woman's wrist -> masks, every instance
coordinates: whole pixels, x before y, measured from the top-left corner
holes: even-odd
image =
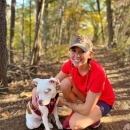
[[[65,103],[66,106],[71,108],[73,111],[78,112],[77,108],[78,104],[74,103],[66,102]]]

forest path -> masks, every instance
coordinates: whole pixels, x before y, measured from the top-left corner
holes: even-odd
[[[125,67],[121,67],[117,53],[116,53],[109,49],[106,49],[103,45],[99,45],[95,47],[94,52],[94,59],[101,63],[105,70],[112,85],[115,92],[116,98],[115,104],[114,105],[110,113],[106,116],[102,118],[102,123],[100,127],[94,130],[128,130],[124,128],[125,125],[130,124],[130,66],[128,65],[123,66]],[[10,88],[10,90],[9,94],[5,95],[0,95],[0,130],[27,130],[27,128],[25,124],[25,111],[27,102],[30,98],[30,93],[32,89],[30,86],[23,84],[23,86],[19,86],[15,87],[16,93],[12,93]],[[45,63],[41,61],[40,63],[41,65],[39,69],[39,76],[46,78],[50,77],[51,75],[54,76],[58,73],[63,63],[69,57],[65,56],[60,59],[56,62]],[[62,123],[71,110],[69,108],[65,107],[64,108],[64,109],[59,111],[60,119]],[[38,130],[43,130],[43,126],[39,127],[41,128],[35,129]],[[56,128],[55,124],[53,130],[57,130],[57,126]],[[85,130],[91,130],[90,128],[86,128]],[[40,73],[43,71],[45,73]]]
[[[113,87],[116,97],[115,103],[110,113],[106,116],[102,118],[102,123],[103,121],[102,128],[104,130],[127,130],[122,128],[124,128],[124,125],[128,124],[130,121],[130,68],[129,63],[122,67],[122,65],[116,52],[111,51],[113,50],[107,49],[106,49],[102,46],[96,46],[95,51],[95,58],[98,62],[102,64]]]

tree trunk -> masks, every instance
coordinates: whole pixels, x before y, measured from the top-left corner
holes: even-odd
[[[71,41],[72,35],[71,36],[72,32],[70,19],[69,17],[67,20],[67,31],[68,29],[67,34],[67,41],[70,45]]]
[[[14,36],[15,22],[15,12],[16,0],[12,0],[11,5],[11,20],[10,33],[10,63],[14,63],[14,55],[13,51],[14,47]]]
[[[91,22],[93,26],[94,30],[93,41],[91,42],[96,43],[98,39],[98,34],[99,26],[91,17]]]
[[[49,4],[47,0],[45,0],[45,4],[44,13],[44,20],[43,18],[44,22],[43,27],[43,31],[44,45],[44,49],[46,53],[47,50],[48,43],[49,37],[49,27],[48,14],[48,6]]]
[[[113,26],[112,21],[113,23],[112,18],[112,13],[111,4],[111,0],[106,0],[107,10],[107,16],[108,30],[108,47],[112,47],[113,38],[114,34]]]
[[[37,65],[39,60],[40,60],[39,54],[41,38],[40,37],[41,31],[40,33],[41,29],[41,26],[43,14],[44,10],[45,0],[40,0],[42,1],[37,1],[37,17],[36,15],[37,18],[36,23],[36,27],[35,36],[33,50],[31,58],[31,63],[30,63],[32,66]],[[35,67],[30,68],[34,70],[32,71],[36,73],[36,71],[37,71]]]
[[[0,92],[6,92],[8,90],[7,83],[7,79],[6,75],[7,71],[7,61],[8,61],[6,42],[7,31],[6,18],[6,0],[0,0]]]
[[[59,36],[58,45],[62,44],[61,43],[62,35],[63,29],[62,25],[63,27],[63,17],[65,5],[64,0],[61,0],[61,4],[60,13],[59,26],[60,26],[59,29]]]
[[[22,18],[22,39],[23,51],[23,60],[25,57],[25,42],[24,29],[24,0],[23,0],[22,9],[22,13],[23,17]]]
[[[31,20],[32,22],[32,14],[31,16],[32,12],[32,11],[31,7],[32,9],[31,4],[31,0],[30,1],[30,30],[29,28],[30,37],[29,50],[30,48],[29,52],[30,50],[30,56],[31,54],[31,46],[32,38],[31,40],[32,33],[31,32],[32,24]]]
[[[101,27],[102,39],[102,43],[106,42],[105,41],[104,34],[104,30],[102,22],[102,19],[100,7],[100,2],[101,1],[97,0],[97,3],[98,13],[100,17],[101,23]]]

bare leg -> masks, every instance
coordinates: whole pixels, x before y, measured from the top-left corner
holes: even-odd
[[[77,99],[77,98],[82,101],[84,102],[85,100],[85,95],[82,94],[77,88],[72,81],[72,79],[71,78],[68,78],[64,79],[61,83],[61,89],[63,93],[65,99],[70,102],[75,103],[76,103]]]
[[[69,121],[70,126],[72,130],[81,130],[85,128],[98,121],[102,116],[100,109],[98,106],[95,106],[92,111],[91,111],[89,115],[86,116],[75,112],[71,117]],[[61,83],[61,89],[63,93],[65,99],[69,102],[76,103],[77,99],[82,100],[80,101],[85,102],[85,97],[86,99],[85,95],[82,94],[81,91],[79,91],[72,81],[71,78],[68,78],[64,79]]]
[[[95,106],[92,111],[91,111],[89,115],[86,116],[75,112],[71,117],[69,123],[72,130],[81,130],[85,128],[98,121],[102,116],[100,109],[98,106]]]

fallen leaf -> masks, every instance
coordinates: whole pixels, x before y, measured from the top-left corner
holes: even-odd
[[[9,117],[9,113],[10,112],[6,111],[1,114],[3,117]]]
[[[32,96],[32,92],[23,92],[19,95],[22,97],[31,97]]]

